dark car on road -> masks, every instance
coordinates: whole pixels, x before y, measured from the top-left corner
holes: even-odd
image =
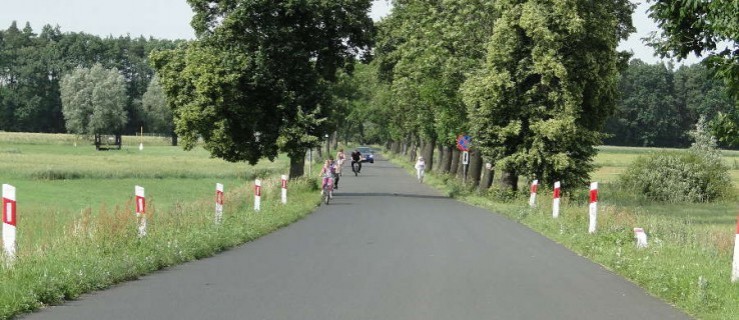
[[[357,149],[361,154],[362,158],[361,162],[365,162],[374,163],[374,152],[371,148],[367,147],[358,147]]]

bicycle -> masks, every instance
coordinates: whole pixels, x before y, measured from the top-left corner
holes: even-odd
[[[361,170],[361,160],[359,161],[352,161],[351,165],[352,169],[353,173],[354,171],[355,176],[358,176],[358,174]]]
[[[327,176],[329,177],[324,177],[324,179],[321,194],[321,202],[326,203],[324,204],[328,205],[333,196],[333,187],[334,183],[333,179],[335,179],[331,176]]]

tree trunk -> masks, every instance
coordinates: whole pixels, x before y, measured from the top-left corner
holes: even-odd
[[[450,173],[453,163],[454,155],[453,151],[453,147],[449,146],[445,146],[443,150],[443,154],[442,173],[446,174]]]
[[[433,170],[433,161],[435,145],[435,139],[430,139],[423,144],[422,155],[424,158],[426,165],[426,172],[432,172]]]
[[[501,174],[500,184],[502,188],[507,189],[508,189],[514,192],[518,190],[518,175],[516,172],[512,171],[504,170]]]
[[[171,145],[173,146],[177,146],[178,144],[178,138],[177,134],[173,133],[172,132],[171,139]]]
[[[392,152],[397,155],[399,155],[402,151],[402,149],[401,142],[397,141],[394,141],[393,143],[393,147]]]
[[[470,152],[470,162],[469,166],[468,179],[475,187],[479,186],[480,181],[481,177],[481,172],[483,164],[480,152],[481,151],[475,150]]]
[[[437,147],[437,149],[439,157],[437,162],[437,166],[436,170],[440,172],[443,172],[444,155],[444,147],[442,144],[438,144]]]
[[[332,135],[333,141],[333,148],[334,150],[338,150],[339,146],[339,135],[338,131],[334,131]]]
[[[459,150],[455,148],[451,148],[451,160],[449,172],[450,174],[455,175],[457,174],[459,167],[460,162],[461,164],[460,157],[460,152]]]
[[[465,177],[465,176],[468,172],[465,171],[465,166],[463,163],[462,158],[463,152],[459,151],[457,156],[458,160],[458,165],[456,173],[456,176],[459,181],[464,181]]]
[[[304,174],[305,162],[305,158],[306,150],[303,150],[300,152],[293,153],[289,155],[290,159],[290,166],[289,179],[293,179],[295,178],[302,177]]]
[[[415,142],[413,142],[409,148],[408,156],[409,162],[414,163],[415,163],[417,155],[417,150],[418,148]]]
[[[483,176],[483,178],[480,185],[480,191],[484,191],[489,189],[492,185],[494,176],[494,168],[490,167],[490,169],[489,170],[486,164],[484,167]]]

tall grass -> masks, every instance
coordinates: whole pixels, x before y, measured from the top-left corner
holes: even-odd
[[[509,194],[493,189],[483,192],[443,175],[430,174],[424,181],[463,201],[495,211],[521,223],[580,254],[633,281],[655,296],[659,297],[700,319],[736,319],[739,314],[739,284],[730,283],[730,276],[736,218],[739,208],[735,198],[720,202],[704,204],[665,204],[650,202],[613,187],[611,181],[639,155],[654,151],[638,148],[604,147],[595,161],[600,167],[595,174],[600,180],[599,204],[598,225],[596,234],[588,234],[588,211],[586,191],[578,192],[563,200],[559,219],[552,218],[551,189],[541,186],[535,209],[528,206],[528,195],[524,193]],[[649,237],[649,248],[636,249],[633,227],[643,227]],[[413,172],[404,156],[392,160]],[[724,153],[724,159],[730,163],[739,153]]]
[[[10,265],[0,262],[0,319],[7,319],[18,314],[78,297],[82,293],[103,288],[175,264],[208,256],[258,237],[301,218],[310,212],[318,203],[316,179],[305,179],[291,182],[288,205],[280,205],[280,175],[287,171],[287,159],[262,163],[254,167],[241,163],[232,163],[210,158],[202,148],[187,153],[178,148],[164,145],[145,146],[143,151],[138,150],[138,144],[115,151],[95,151],[94,146],[69,144],[68,136],[0,133],[0,183],[13,184],[17,189],[18,211],[18,258]],[[132,200],[134,184],[144,186],[147,194],[148,234],[143,238],[138,237]],[[221,225],[214,224],[214,199],[216,182],[224,183],[226,188],[224,217]],[[259,213],[253,211],[253,180],[256,176],[263,179],[262,207]]]

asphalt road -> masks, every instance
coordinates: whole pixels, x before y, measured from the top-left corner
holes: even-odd
[[[388,162],[378,161],[374,164],[365,164],[362,173],[356,178],[347,169],[332,204],[321,207],[305,219],[262,238],[214,257],[177,266],[107,290],[83,296],[80,300],[27,315],[25,319],[297,319],[305,320],[358,319],[569,319],[690,319],[686,315],[665,303],[646,294],[642,289],[520,225],[495,214],[446,198]]]

